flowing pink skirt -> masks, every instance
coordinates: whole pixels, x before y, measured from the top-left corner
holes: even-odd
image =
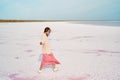
[[[54,64],[60,64],[60,62],[56,59],[52,53],[48,54],[42,54],[42,57],[41,66],[46,66]]]

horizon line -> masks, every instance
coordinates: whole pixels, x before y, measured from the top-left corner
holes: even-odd
[[[97,21],[102,22],[110,22],[108,21],[113,22],[111,21],[115,22],[119,22],[120,20],[26,20],[20,19],[22,20],[14,19],[0,19],[0,22],[66,22],[67,21],[72,22],[76,21],[74,22],[79,21],[86,21],[84,22],[89,21],[93,21],[91,22],[95,21],[93,22],[99,22]]]

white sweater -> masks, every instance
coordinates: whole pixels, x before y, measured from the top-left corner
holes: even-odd
[[[45,54],[50,54],[51,53],[50,46],[48,38],[44,32],[41,37],[42,47],[42,53]]]

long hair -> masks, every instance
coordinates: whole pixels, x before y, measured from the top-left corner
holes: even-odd
[[[50,31],[52,30],[48,27],[47,27],[44,29],[44,33],[48,31],[49,29]]]
[[[47,27],[44,29],[44,33],[48,31],[49,29],[51,33],[51,29],[48,27]],[[49,36],[49,34],[46,34],[46,36]]]

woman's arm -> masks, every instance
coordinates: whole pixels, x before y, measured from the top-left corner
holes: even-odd
[[[46,35],[42,34],[40,45],[44,45],[45,41],[45,36]]]

